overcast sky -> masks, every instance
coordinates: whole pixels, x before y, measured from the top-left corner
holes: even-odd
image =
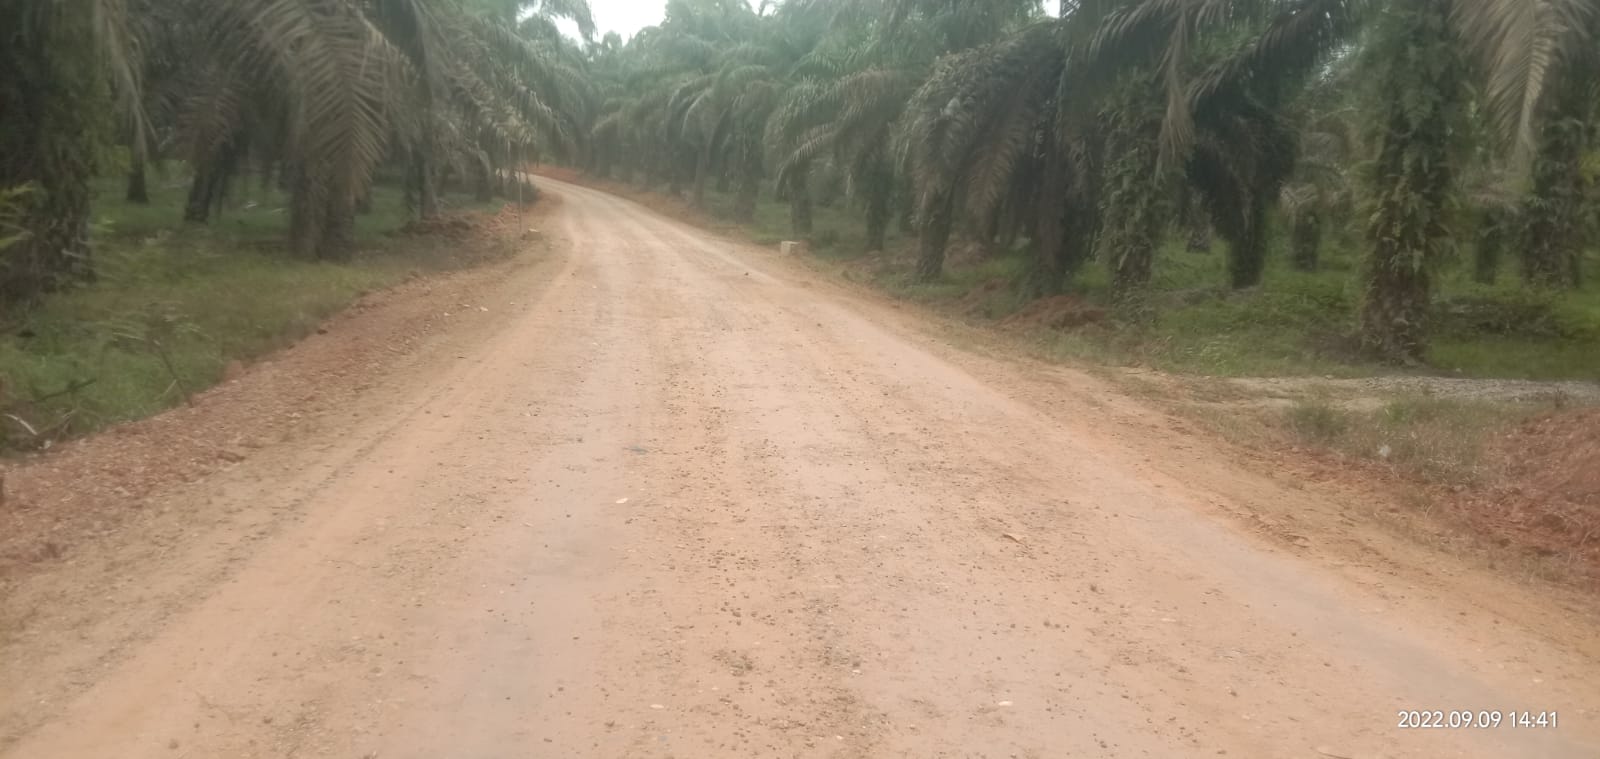
[[[641,28],[659,23],[664,17],[665,0],[591,0],[591,6],[598,31],[601,36],[608,31],[615,31],[625,39],[629,38]]]
[[[643,27],[659,23],[664,17],[666,0],[589,0],[600,37],[607,31],[616,31],[626,40]],[[1056,2],[1045,2],[1046,12],[1053,16],[1056,11]],[[563,27],[572,37],[577,38],[576,27],[563,23]],[[751,2],[753,8],[757,2]]]
[[[626,40],[643,27],[660,23],[664,17],[666,0],[589,0],[599,36],[603,36],[608,31],[616,31]],[[575,27],[563,24],[568,33],[576,37]]]

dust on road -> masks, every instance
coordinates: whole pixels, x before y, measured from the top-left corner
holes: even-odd
[[[592,190],[549,182],[564,201],[547,232],[566,242],[552,259],[485,287],[493,323],[438,338],[414,365],[374,387],[342,421],[269,449],[172,497],[175,506],[260,516],[202,529],[117,572],[116,590],[74,630],[50,627],[62,614],[42,605],[0,657],[0,755],[7,757],[851,757],[1374,756],[1596,757],[1600,674],[1593,616],[1467,568],[1425,569],[1427,554],[1370,556],[1314,530],[1339,522],[1341,494],[1299,488],[1247,471],[1083,374],[954,349],[918,318],[810,275],[796,266]],[[1398,710],[1560,710],[1557,728],[1397,730]],[[1301,517],[1315,540],[1240,528],[1241,503],[1266,502]],[[73,582],[71,564],[33,582]]]

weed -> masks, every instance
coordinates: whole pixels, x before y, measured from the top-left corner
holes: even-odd
[[[1322,446],[1332,446],[1345,437],[1352,427],[1348,414],[1325,400],[1298,401],[1286,411],[1286,425],[1290,431],[1305,441]]]
[[[3,315],[6,333],[0,336],[0,409],[12,416],[0,421],[0,447],[44,445],[56,439],[158,412],[217,382],[227,362],[261,355],[297,341],[363,293],[393,284],[421,271],[455,266],[455,254],[433,242],[383,237],[406,219],[398,190],[380,186],[374,196],[374,214],[358,217],[357,232],[363,248],[351,262],[329,263],[288,257],[283,241],[287,219],[277,194],[257,189],[254,195],[239,198],[210,225],[185,224],[180,221],[184,193],[180,182],[152,186],[150,205],[124,203],[109,181],[102,188],[96,227],[97,282],[49,297],[35,309]]]

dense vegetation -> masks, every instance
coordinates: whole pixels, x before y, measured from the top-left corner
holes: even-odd
[[[250,183],[283,194],[285,247],[304,261],[348,258],[357,217],[371,208],[375,177],[391,179],[411,216],[436,215],[441,185],[465,187],[486,198],[530,160],[569,160],[593,175],[670,193],[705,208],[729,196],[728,216],[751,222],[770,197],[786,204],[790,235],[820,241],[818,214],[853,208],[864,252],[914,241],[905,282],[932,287],[952,281],[951,250],[976,250],[1010,278],[1007,295],[1018,302],[1093,290],[1120,324],[1153,324],[1176,312],[1161,283],[1210,276],[1219,292],[1262,293],[1264,302],[1322,299],[1344,310],[1344,348],[1387,363],[1438,365],[1441,339],[1466,322],[1516,338],[1529,323],[1595,339],[1595,323],[1550,310],[1581,292],[1595,228],[1594,144],[1600,0],[1063,0],[1047,9],[1037,0],[784,0],[754,8],[743,0],[668,0],[664,21],[627,40],[595,33],[585,0],[0,0],[5,43],[0,49],[0,314],[35,311],[101,275],[94,187],[117,176],[128,204],[147,202],[152,174],[187,183],[182,219],[206,225]],[[1288,290],[1278,272],[1338,272],[1354,295]],[[1441,309],[1441,282],[1485,287]],[[1241,325],[1276,316],[1223,305]],[[1182,251],[1210,251],[1216,238],[1222,258],[1215,268]]]
[[[45,446],[62,437],[161,410],[221,377],[226,366],[295,340],[363,293],[426,271],[469,263],[499,249],[498,244],[448,245],[384,235],[418,219],[417,230],[449,228],[427,220],[452,208],[491,208],[490,198],[531,198],[510,168],[534,159],[576,150],[588,128],[590,97],[581,45],[556,31],[558,21],[592,34],[589,10],[582,2],[498,0],[0,0],[0,448]]]
[[[707,186],[733,192],[732,218],[749,221],[763,191],[788,202],[792,236],[813,237],[817,203],[845,195],[859,211],[864,249],[879,250],[897,226],[917,240],[913,282],[937,283],[949,276],[946,254],[958,240],[992,257],[1026,256],[1012,286],[1023,300],[1091,287],[1103,277],[1118,320],[1137,324],[1158,318],[1164,305],[1150,293],[1165,269],[1190,270],[1193,264],[1164,253],[1179,239],[1204,252],[1215,234],[1226,251],[1220,286],[1237,291],[1262,290],[1269,257],[1280,253],[1293,270],[1314,272],[1329,265],[1328,241],[1359,250],[1348,346],[1380,361],[1426,364],[1431,337],[1462,319],[1503,323],[1545,319],[1547,306],[1579,288],[1594,232],[1593,145],[1600,1],[1576,0],[1065,0],[1047,13],[1035,0],[791,0],[753,10],[740,0],[671,0],[665,21],[621,45],[613,38],[589,47],[589,73],[599,98],[585,156],[587,171],[709,204]],[[1474,312],[1441,319],[1437,284],[1456,277],[1504,286],[1461,307]]]
[[[128,201],[146,202],[150,167],[177,162],[191,178],[183,219],[203,225],[247,175],[287,193],[289,244],[304,259],[340,259],[350,254],[355,216],[367,206],[375,174],[386,167],[403,177],[407,203],[422,218],[438,213],[438,184],[446,177],[471,181],[484,196],[509,177],[505,170],[534,156],[574,148],[587,124],[589,99],[580,47],[556,31],[555,19],[572,18],[586,34],[593,30],[585,4],[537,0],[0,0],[5,29],[0,56],[0,216],[6,232],[0,246],[0,304],[14,306],[95,278],[91,218],[91,181],[98,175],[126,172]]]

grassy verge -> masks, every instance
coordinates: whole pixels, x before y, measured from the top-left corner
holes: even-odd
[[[1498,485],[1504,479],[1503,463],[1497,459],[1502,436],[1524,422],[1570,409],[1574,402],[1560,395],[1514,399],[1481,399],[1446,397],[1402,390],[1374,390],[1340,399],[1314,388],[1291,397],[1266,401],[1246,389],[1231,400],[1195,401],[1206,394],[1204,390],[1165,395],[1168,407],[1200,419],[1234,441],[1272,450],[1305,450],[1330,453],[1344,460],[1368,460],[1397,475],[1454,490]]]
[[[921,285],[910,280],[905,262],[891,257],[864,258],[844,268],[847,275],[904,298],[918,301],[970,320],[999,323],[1027,333],[1060,357],[1210,376],[1326,375],[1356,377],[1396,374],[1396,369],[1362,359],[1351,341],[1359,295],[1356,254],[1346,249],[1330,250],[1319,272],[1296,272],[1275,256],[1260,287],[1238,292],[1225,287],[1223,250],[1195,254],[1174,243],[1162,250],[1151,295],[1152,313],[1145,321],[1115,319],[1105,270],[1092,265],[1081,272],[1073,290],[1052,303],[1031,303],[1019,297],[1017,285],[1028,265],[1024,251],[989,258],[953,260],[942,282]],[[1462,377],[1533,379],[1600,379],[1600,287],[1551,295],[1525,291],[1513,284],[1486,286],[1447,276],[1442,283],[1430,367],[1409,373]],[[1075,302],[1081,317],[1064,329],[1049,321],[1064,304],[1059,301]]]
[[[374,192],[373,212],[357,218],[358,252],[350,262],[330,263],[290,258],[283,243],[286,218],[281,196],[257,189],[207,225],[183,224],[180,219],[185,187],[176,179],[155,184],[149,205],[126,203],[112,181],[101,186],[96,207],[96,283],[50,296],[39,307],[0,315],[0,412],[0,447],[31,447],[114,423],[153,414],[218,381],[229,362],[250,359],[295,342],[362,294],[425,272],[449,269],[467,262],[458,246],[423,237],[391,236],[406,219],[399,191],[381,186]],[[490,207],[450,195],[446,203],[455,210],[484,210]]]

